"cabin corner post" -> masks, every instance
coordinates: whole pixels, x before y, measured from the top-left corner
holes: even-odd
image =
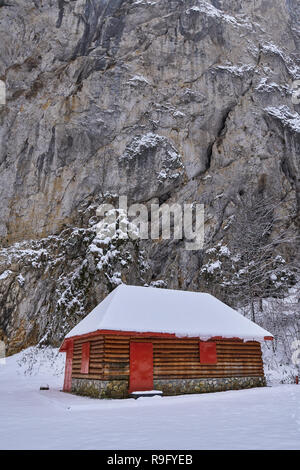
[[[73,340],[69,340],[67,343],[66,348],[66,355],[65,372],[63,390],[65,392],[70,392],[72,387],[72,372],[73,352],[74,344]]]

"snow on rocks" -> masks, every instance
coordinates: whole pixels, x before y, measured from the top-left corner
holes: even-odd
[[[17,282],[18,280],[19,285],[23,287],[25,283],[25,279],[23,275],[21,274],[20,273],[17,277]]]
[[[178,152],[165,136],[159,135],[149,131],[148,133],[134,137],[131,142],[127,145],[123,154],[119,157],[119,161],[124,164],[129,168],[138,162],[144,165],[146,172],[146,168],[155,173],[158,181],[158,183],[169,183],[173,181],[179,181],[181,176],[183,175],[184,167],[181,160],[181,156]]]
[[[5,270],[0,276],[0,281],[3,280],[7,279],[11,274],[13,274],[11,270]]]
[[[176,110],[173,114],[173,117],[178,118],[182,118],[186,117],[185,113],[182,112],[177,110],[177,112]]]
[[[11,298],[8,307],[12,312],[10,321],[7,327],[10,339],[7,345],[8,352],[15,352],[27,346],[27,334],[33,331],[37,332],[37,339],[42,345],[59,340],[95,306],[89,303],[95,298],[94,290],[96,285],[99,300],[128,276],[135,276],[144,282],[143,277],[148,268],[143,251],[139,247],[139,240],[123,239],[117,230],[115,237],[108,237],[104,240],[99,240],[96,236],[96,226],[85,229],[76,227],[64,230],[57,236],[52,236],[39,240],[28,240],[0,250],[0,296]],[[22,323],[18,322],[19,306],[22,305]],[[28,298],[28,291],[36,293],[29,302]],[[17,296],[19,303],[14,300]],[[12,291],[13,296],[7,294]]]
[[[258,84],[255,89],[256,91],[264,93],[265,92],[270,93],[279,92],[283,97],[288,96],[292,94],[292,90],[286,85],[280,85],[275,82],[271,81],[268,80],[268,77],[263,77]]]
[[[247,30],[252,30],[252,26],[248,19],[241,16],[237,17],[226,14],[221,10],[203,0],[198,0],[198,4],[191,7],[186,10],[186,15],[195,14],[203,14],[209,17],[226,23],[234,27],[243,27],[249,29]]]
[[[261,51],[265,54],[270,54],[279,57],[285,65],[286,68],[291,77],[295,79],[299,78],[300,74],[300,72],[299,68],[288,55],[288,54],[281,49],[276,45],[272,43],[266,43],[261,45]]]
[[[212,273],[217,269],[221,269],[222,264],[220,260],[218,260],[213,262],[205,265],[201,268],[201,272],[205,272]]]
[[[291,131],[293,132],[300,133],[300,117],[299,113],[295,112],[294,113],[285,105],[280,105],[282,106],[274,107],[270,106],[270,107],[265,108],[265,112],[270,116],[275,118],[280,121],[283,126],[287,128]]]
[[[229,73],[237,77],[244,77],[244,75],[251,73],[255,70],[255,66],[250,64],[244,64],[240,66],[234,65],[228,65],[224,64],[226,65],[219,65],[213,68],[216,70],[224,71]]]
[[[144,85],[150,85],[150,83],[144,76],[140,75],[136,75],[129,79],[127,83],[132,86],[137,86],[141,84]]]
[[[163,142],[164,138],[156,134],[150,132],[142,136],[135,137],[132,141],[126,148],[125,152],[120,156],[120,160],[131,160],[138,156],[143,150],[147,149],[156,148],[159,143]]]
[[[165,145],[169,145],[170,147],[168,154],[170,162],[174,162],[179,159],[179,155],[175,148],[171,146],[171,145],[166,137],[149,132],[147,134],[140,136],[135,137],[130,144],[126,147],[125,152],[121,155],[120,160],[131,160],[135,158],[145,151],[145,150],[157,148],[160,144]]]

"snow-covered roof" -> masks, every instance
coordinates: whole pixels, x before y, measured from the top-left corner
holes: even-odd
[[[67,334],[66,339],[100,330],[111,330],[137,332],[168,333],[181,337],[185,336],[206,339],[217,336],[228,338],[236,338],[261,341],[266,337],[273,337],[270,333],[237,312],[210,294],[204,293],[149,287],[129,286],[122,283],[113,291],[89,314]]]

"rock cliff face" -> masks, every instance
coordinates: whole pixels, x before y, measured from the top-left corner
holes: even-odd
[[[200,289],[204,251],[186,251],[182,241],[134,241],[112,240],[106,245],[95,238],[96,208],[102,202],[116,202],[116,195],[127,195],[130,203],[195,202],[205,204],[205,248],[230,237],[229,219],[234,214],[238,198],[260,191],[267,195],[276,193],[287,221],[287,232],[296,233],[299,228],[300,200],[299,157],[300,133],[300,106],[292,96],[294,82],[300,78],[299,56],[300,38],[299,21],[300,9],[298,0],[155,0],[8,0],[0,5],[0,79],[6,83],[7,104],[0,106],[0,235],[3,247],[0,253],[0,327],[9,351],[13,352],[41,340],[57,344],[66,330],[94,306],[120,281],[135,284],[165,285],[171,288]]]

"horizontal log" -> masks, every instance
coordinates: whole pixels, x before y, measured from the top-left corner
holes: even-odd
[[[160,369],[154,368],[154,375],[161,376],[167,376],[181,375],[187,377],[195,375],[199,376],[203,375],[208,376],[214,376],[217,374],[221,374],[225,376],[238,374],[251,375],[256,374],[263,375],[263,369],[259,368],[252,368],[218,369],[207,369],[203,368],[202,370],[196,369],[185,370],[177,369],[169,370],[171,369]],[[119,369],[104,368],[102,369],[105,376],[116,375],[129,375],[130,371],[129,368],[123,370]]]
[[[116,348],[105,347],[105,352],[111,353],[111,354],[124,353],[129,354],[130,350],[130,348],[128,347],[114,347]]]
[[[129,368],[129,363],[127,362],[104,362],[103,367],[105,367],[105,369],[117,369],[119,368],[123,370],[125,367]]]
[[[248,366],[233,366],[235,367],[230,366],[222,367],[204,365],[200,367],[198,366],[191,366],[184,368],[177,366],[172,367],[170,366],[166,367],[156,366],[153,368],[154,372],[160,372],[165,371],[166,373],[171,372],[178,371],[183,372],[188,374],[192,371],[199,371],[197,372],[205,371],[224,370],[222,371],[235,370],[263,370],[263,368],[259,366],[254,367]]]
[[[261,351],[232,351],[234,350],[228,351],[224,351],[220,350],[222,351],[217,351],[217,355],[220,356],[230,356],[235,357],[240,356],[259,357],[263,356],[262,355]]]
[[[100,343],[104,343],[104,338],[102,337],[98,337],[92,338],[93,337],[85,339],[80,340],[76,340],[74,343],[74,348],[77,347],[78,347],[87,342],[90,342],[90,344]]]
[[[90,363],[89,366],[90,369],[95,369],[95,368],[99,369],[104,368],[104,365],[101,363]]]
[[[180,379],[199,379],[204,378],[202,379],[217,378],[224,378],[245,377],[261,377],[265,376],[261,373],[255,374],[254,373],[248,374],[249,373],[243,374],[239,373],[227,374],[223,374],[217,373],[215,374],[210,374],[204,375],[206,374],[198,375],[192,374],[188,376],[181,374],[165,375],[167,376],[159,375],[155,375],[153,376],[154,380],[159,380]]]
[[[101,363],[103,362],[103,358],[99,357],[90,357],[90,363]],[[75,360],[77,361],[73,361],[72,364],[74,366],[79,366],[79,367],[81,366],[81,362],[83,361],[80,360]]]
[[[111,359],[118,358],[127,358],[129,357],[128,354],[116,354],[104,353],[104,357],[105,359],[108,358],[113,358]]]
[[[136,335],[129,335],[131,334],[121,336],[117,334],[106,334],[104,335],[100,335],[94,338],[98,338],[100,337],[105,338],[105,341],[111,341],[126,342],[126,341],[145,342],[149,341],[156,342],[172,342],[176,341],[181,342],[181,341],[190,342],[198,342],[202,340],[195,338],[181,338],[171,337],[169,338],[165,337],[151,336],[151,334],[147,337],[140,336]],[[259,345],[260,343],[256,341],[245,341],[238,339],[220,338],[222,339],[212,340],[212,341],[217,343],[232,344],[240,344],[255,345]]]
[[[81,360],[79,361],[73,361],[72,364],[73,367],[79,366],[80,368],[81,364]]]
[[[175,371],[184,373],[189,374],[192,372],[196,371],[200,373],[206,371],[210,372],[217,371],[224,371],[245,370],[263,370],[263,368],[261,367],[247,367],[243,366],[231,367],[210,367],[206,366],[198,367],[194,367],[190,366],[189,368],[183,369],[182,368],[178,366],[173,366],[175,367],[153,367],[154,373],[158,373],[165,372],[166,374],[171,373]]]
[[[72,374],[72,378],[87,379],[95,379],[99,380],[103,379],[103,376],[99,374]]]
[[[239,367],[240,365],[244,365],[248,367],[255,367],[260,366],[264,363],[260,362],[253,363],[249,362],[218,362],[214,364],[201,363],[198,361],[193,361],[185,363],[180,361],[178,362],[173,362],[161,363],[154,362],[155,367],[176,367],[176,364],[177,365],[182,368],[186,368],[190,365],[192,367],[225,367]]]
[[[173,344],[154,344],[153,346],[155,350],[163,350],[165,349],[170,350],[194,350],[198,348],[198,344],[178,344],[178,345],[171,343]]]
[[[90,351],[90,355],[95,354],[103,354],[104,352],[104,348],[95,348],[97,349],[91,348]]]
[[[129,348],[129,342],[111,342],[105,341],[105,346],[108,348],[120,348],[124,347],[125,348]]]
[[[208,368],[204,367],[200,369],[198,368],[194,368],[184,369],[176,368],[172,369],[168,368],[157,368],[155,367],[153,371],[154,375],[156,374],[163,375],[170,375],[178,373],[185,375],[198,374],[211,374],[218,373],[231,374],[237,372],[245,373],[244,372],[251,373],[249,372],[259,373],[263,371],[263,368],[247,368],[243,367],[233,368]]]
[[[81,349],[80,351],[76,352],[73,352],[73,354],[72,358],[74,359],[80,357],[81,357],[82,353]]]
[[[128,345],[130,344],[130,340],[127,338],[118,340],[114,339],[109,339],[105,338],[105,344],[110,345]]]
[[[154,362],[183,362],[183,363],[192,361],[196,362],[200,362],[199,354],[189,354],[185,355],[171,354],[155,354],[153,358]],[[241,354],[234,356],[229,354],[225,355],[221,354],[217,354],[217,362],[262,362],[262,355]],[[91,352],[90,356],[90,360],[102,360],[110,362],[128,362],[130,358],[128,354],[104,354],[98,351],[96,352]],[[81,363],[82,357],[81,355],[73,356],[73,363]]]
[[[89,374],[100,375],[103,373],[103,369],[99,368],[98,369],[96,368],[90,368],[89,370]]]
[[[193,343],[175,343],[172,342],[168,343],[152,343],[155,349],[156,348],[163,348],[161,347],[168,348],[198,348],[200,343],[199,342]],[[235,349],[248,350],[246,349],[253,350],[261,350],[260,346],[252,345],[247,345],[243,343],[241,344],[231,344],[233,345],[226,344],[228,345],[222,344],[216,344],[216,348],[219,349]]]
[[[130,340],[128,339],[132,337],[128,334],[129,335],[122,335],[122,336],[115,334],[104,334],[105,340],[117,340],[121,341]]]
[[[169,351],[154,351],[154,357],[158,357],[179,356],[195,356],[199,357],[199,350],[191,351],[182,351],[180,352],[171,350]],[[246,351],[238,352],[230,351],[232,352],[226,351],[227,352],[220,351],[222,352],[217,352],[217,357],[237,357],[241,356],[256,357],[262,357],[262,354],[259,352],[252,352]]]
[[[250,350],[254,351],[262,349],[259,347],[261,346],[252,345],[248,345],[244,343],[243,344],[233,345],[235,344],[230,345],[218,344],[216,346],[217,349],[224,350]]]
[[[95,359],[91,360],[90,358],[90,363],[89,361],[90,366],[99,365],[101,365],[105,362],[102,360],[93,360]]]
[[[103,346],[101,347],[102,346],[92,347],[91,345],[90,349],[90,353],[92,351],[103,350],[104,352],[104,348]],[[74,356],[78,355],[77,356],[82,354],[82,350],[81,348],[78,350],[74,350],[73,352],[73,356]]]
[[[113,362],[120,363],[129,363],[129,358],[105,358],[104,361],[106,363],[115,363]]]
[[[119,367],[123,369],[125,368],[123,367],[129,367],[129,362],[103,362],[103,366],[106,368],[115,368]]]
[[[186,370],[197,369],[201,370],[206,368],[210,370],[217,369],[223,369],[252,368],[262,368],[264,363],[245,363],[241,362],[233,363],[202,364],[195,362],[183,363],[177,362],[175,363],[154,363],[153,367],[156,369],[161,369],[163,368],[171,370],[177,368],[182,370]],[[103,365],[106,368],[122,368],[129,367],[129,363],[120,363],[104,362]]]
[[[130,372],[129,369],[119,370],[121,369],[104,369],[103,372],[105,376],[116,375],[118,375],[129,376]]]
[[[171,344],[176,345],[198,345],[201,341],[197,339],[190,339],[158,338],[150,338],[128,338],[130,337],[119,339],[121,338],[117,336],[112,338],[105,337],[105,344],[109,345],[112,347],[119,344],[125,345],[129,345],[130,342],[150,342],[154,345],[165,345],[167,346]],[[219,340],[214,341],[218,346],[225,347],[249,347],[260,348],[260,343],[256,342],[230,341]]]
[[[141,342],[164,343],[192,343],[207,342],[200,339],[201,338],[179,338],[174,337],[172,338],[154,337],[148,336],[150,337],[130,337],[130,342]],[[234,344],[250,345],[248,346],[255,345],[260,345],[260,343],[253,341],[245,342],[242,340],[216,339],[218,340],[209,340],[208,342],[213,342],[219,344]]]
[[[181,351],[195,351],[199,350],[199,345],[181,345],[176,346],[172,344],[168,345],[154,345],[154,352],[162,351],[174,351],[172,352]],[[217,348],[217,352],[240,352],[259,353],[261,349],[252,347],[250,348],[242,347],[238,347],[232,348],[228,347],[224,348],[223,347],[221,348]]]
[[[195,361],[200,362],[200,357],[199,353],[197,354],[191,354],[185,355],[179,354],[175,355],[168,354],[170,355],[154,355],[153,358],[154,361],[158,360],[162,361],[166,361],[170,362],[178,360],[183,361]],[[254,361],[261,361],[262,357],[258,355],[217,355],[217,361],[232,361],[236,361],[240,360],[249,362]]]
[[[172,344],[172,345],[176,346],[185,345],[192,346],[196,346],[200,342],[196,340],[187,340],[181,339],[183,340],[177,339],[168,340],[161,338],[163,339],[157,339],[159,338],[153,339],[146,339],[146,338],[142,340],[136,339],[138,340],[132,340],[129,342],[133,343],[137,343],[135,342],[142,343],[151,343],[154,345],[164,345],[168,346]]]
[[[171,360],[180,359],[185,360],[191,358],[193,358],[193,360],[200,360],[200,356],[199,351],[198,353],[178,354],[154,354],[153,357],[154,359]],[[257,354],[258,355],[250,354],[217,354],[216,356],[218,360],[220,358],[226,360],[234,360],[242,358],[244,360],[255,360],[260,359],[263,357],[261,355]]]
[[[176,360],[177,358],[181,358],[182,360],[186,360],[191,359],[200,361],[199,360],[199,353],[200,352],[191,354],[193,353],[180,354],[176,353],[164,354],[154,354],[153,357],[155,361],[155,359],[170,360]]]
[[[171,366],[173,367],[178,366],[186,368],[190,366],[202,366],[206,364],[203,364],[198,361],[191,361],[187,362],[181,361],[154,361],[154,366],[159,367],[166,367]],[[241,366],[253,366],[253,367],[262,365],[262,361],[253,361],[249,362],[245,361],[234,361],[228,362],[230,361],[224,362],[218,361],[216,365],[220,367]]]
[[[131,339],[130,342],[150,342],[154,345],[164,345],[169,346],[170,344],[177,345],[197,345],[202,341],[195,339],[183,339],[149,338],[143,339]],[[256,347],[260,348],[260,343],[254,342],[245,342],[241,341],[237,342],[223,341],[217,340],[212,342],[216,343],[217,346],[228,347]]]
[[[118,376],[123,377],[129,377],[130,375],[129,371],[110,370],[108,371],[104,371],[104,377],[110,377],[118,375]]]
[[[103,347],[99,347],[95,348],[90,347],[90,355],[91,353],[104,352],[104,348]],[[82,350],[78,351],[74,351],[73,356],[74,357],[83,355],[82,354]]]
[[[103,368],[104,368],[105,371],[113,371],[115,374],[117,370],[123,373],[125,370],[129,370],[129,365],[120,366],[118,367],[114,367],[109,364],[104,364]]]

